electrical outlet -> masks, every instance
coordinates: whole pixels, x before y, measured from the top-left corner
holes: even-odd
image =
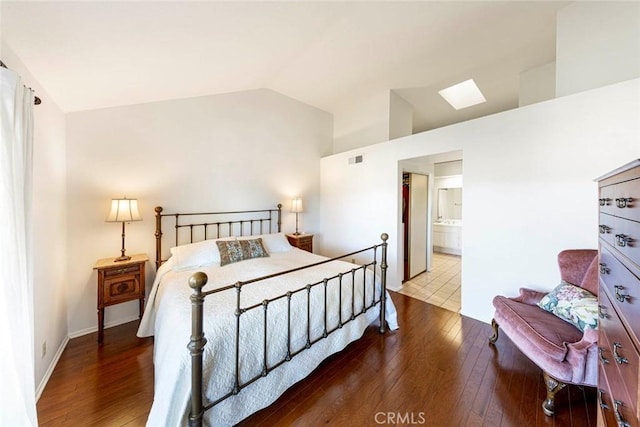
[[[47,344],[45,340],[42,345],[42,353],[41,357],[44,358],[46,356],[47,350]]]
[[[352,264],[355,264],[355,258],[352,258],[351,261]]]

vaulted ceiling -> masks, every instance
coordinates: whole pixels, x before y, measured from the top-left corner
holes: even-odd
[[[47,2],[1,1],[1,37],[65,112],[262,88],[268,88],[331,113],[342,110],[356,100],[392,89],[414,107],[414,131],[421,131],[517,107],[519,73],[555,60],[556,13],[566,2],[515,1],[373,2],[236,2],[204,2],[168,1],[113,2],[103,1]],[[456,111],[437,94],[437,90],[470,78],[474,79],[487,99],[488,103]]]

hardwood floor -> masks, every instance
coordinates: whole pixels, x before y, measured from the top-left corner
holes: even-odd
[[[117,327],[105,329],[103,346],[97,345],[97,332],[70,340],[37,404],[39,426],[144,426],[153,400],[153,338],[139,339],[135,335],[139,322],[131,322]]]
[[[556,396],[556,416],[552,418],[543,415],[541,407],[545,394],[541,371],[520,353],[505,335],[501,335],[495,347],[488,345],[491,326],[458,314],[397,293],[391,293],[399,314],[400,330],[380,336],[374,325],[365,331],[363,338],[326,360],[306,379],[292,387],[274,404],[243,421],[242,426],[332,425],[339,426],[412,425],[439,426],[596,426],[596,397],[594,388],[567,387]],[[136,339],[137,322],[105,330],[104,346],[100,347],[96,344],[97,333],[71,340],[37,405],[40,426],[78,426],[82,425],[129,426],[144,425],[153,397],[153,339]]]

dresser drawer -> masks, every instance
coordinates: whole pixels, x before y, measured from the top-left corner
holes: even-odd
[[[141,264],[136,264],[134,265],[119,267],[117,267],[106,269],[104,271],[105,278],[116,276],[119,276],[127,274],[140,274]]]
[[[307,251],[312,252],[312,240],[310,239],[300,239],[298,248]]]
[[[602,294],[602,288],[606,288],[607,292],[611,297],[612,304],[615,305],[616,309],[625,319],[629,332],[634,334],[636,341],[640,342],[640,280],[620,262],[605,246],[600,245],[600,285]]]
[[[640,357],[613,307],[613,303],[606,293],[601,291],[599,300],[601,313],[599,327],[599,343],[600,361],[605,371],[612,396],[616,399],[623,401],[635,418],[638,409],[637,394]],[[609,363],[603,363],[606,359]]]
[[[612,206],[614,215],[638,221],[640,221],[640,180],[636,179],[616,184],[614,185],[614,194]]]
[[[636,409],[629,403],[630,399],[624,389],[624,381],[615,370],[615,367],[609,369],[610,363],[599,370],[598,387],[598,398],[599,409],[602,413],[602,417],[606,422],[605,426],[614,427],[619,427],[620,425],[617,421],[618,417],[622,421],[627,422],[629,427],[638,427],[638,417]]]
[[[105,306],[133,299],[138,299],[140,296],[140,283],[139,276],[135,275],[125,275],[114,278],[105,278],[103,292],[104,290],[103,303]]]
[[[617,425],[614,413],[614,400],[611,395],[610,388],[605,373],[604,369],[599,369],[598,376],[598,388],[597,392],[598,412],[599,410],[598,417],[599,419],[598,426],[609,426],[613,427]],[[601,418],[603,422],[599,422]]]
[[[640,224],[634,221],[601,213],[600,216],[599,228],[600,238],[631,260],[640,267]]]
[[[615,245],[615,240],[614,235],[619,231],[616,229],[617,225],[613,223],[615,223],[617,218],[609,214],[600,211],[599,218],[599,223],[598,230],[600,239],[613,246]]]
[[[620,217],[640,221],[640,179],[631,179],[601,188],[599,199],[600,211]]]
[[[614,193],[615,185],[608,185],[610,186],[601,187],[599,191],[599,208],[600,212],[611,214],[615,214],[615,207],[614,200],[615,196]]]

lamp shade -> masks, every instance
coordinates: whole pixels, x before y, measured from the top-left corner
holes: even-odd
[[[302,199],[300,198],[295,198],[292,200],[291,207],[291,212],[295,213],[299,213],[304,212],[303,207]]]
[[[127,222],[138,221],[142,219],[138,209],[138,203],[137,199],[130,199],[125,198],[121,199],[112,199],[110,212],[105,222]]]

